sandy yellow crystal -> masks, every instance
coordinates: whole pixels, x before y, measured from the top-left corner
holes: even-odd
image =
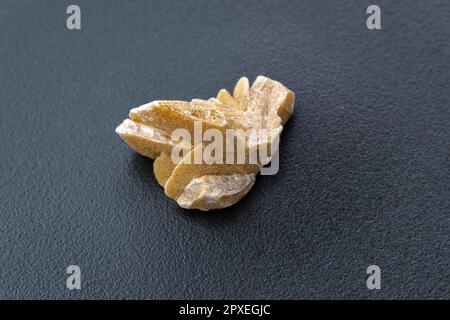
[[[167,181],[170,177],[172,173],[172,172],[176,166],[176,164],[172,162],[170,155],[167,153],[163,152],[155,159],[154,164],[153,163],[155,177],[160,185],[164,187]]]
[[[193,149],[180,163],[176,165],[165,185],[165,191],[166,195],[178,201],[179,198],[185,190],[186,186],[193,180],[207,175],[210,176],[222,176],[224,177],[235,174],[256,174],[259,170],[259,166],[255,164],[209,164],[195,164],[193,160],[193,155],[196,149],[204,148],[204,144],[200,144]],[[236,193],[241,192],[240,188]]]
[[[245,110],[247,107],[250,97],[250,90],[249,81],[247,77],[243,77],[238,80],[238,81],[235,86],[233,91],[233,95],[234,99],[238,102],[239,106],[239,108]]]
[[[250,162],[249,155],[252,150],[257,150],[263,146],[269,150],[279,139],[283,126],[292,114],[295,97],[294,93],[278,82],[259,75],[251,86],[247,77],[242,77],[236,84],[232,94],[225,89],[221,89],[216,97],[206,100],[194,99],[189,102],[176,100],[158,100],[130,110],[129,117],[115,130],[132,149],[145,156],[154,159],[154,173],[159,184],[164,187],[166,195],[175,200],[182,208],[209,210],[227,207],[239,201],[251,188],[261,167],[265,163],[258,158],[257,162]],[[242,132],[265,130],[271,134],[256,137],[239,134],[245,140],[246,148],[244,163],[224,163],[228,156],[237,160],[238,150],[228,150],[222,154],[216,154],[218,158],[223,159],[223,163],[193,163],[194,154],[198,151],[205,151],[205,142],[199,142],[192,139],[181,144],[183,148],[189,151],[180,162],[174,162],[172,152],[176,146],[180,147],[179,142],[172,139],[172,134],[178,129],[185,129],[194,136],[198,122],[202,131],[212,129],[224,134],[229,130],[238,130]]]
[[[132,149],[144,156],[154,159],[162,152],[170,153],[174,144],[171,140],[170,134],[160,129],[138,122],[126,118],[116,129],[116,133],[125,140]]]
[[[178,198],[177,201],[180,206],[187,209],[199,209],[205,211],[215,209],[225,208],[239,201],[252,187],[256,179],[255,174],[241,173],[242,174],[220,175],[204,175],[198,178],[194,178],[185,187],[182,193]]]

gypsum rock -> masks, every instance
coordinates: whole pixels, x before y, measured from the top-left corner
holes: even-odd
[[[175,200],[182,207],[188,209],[198,209],[206,211],[228,207],[239,201],[253,186],[256,175],[264,163],[258,158],[257,164],[250,164],[247,152],[244,164],[208,163],[195,164],[193,160],[196,151],[205,150],[206,146],[204,142],[197,144],[193,140],[181,146],[191,151],[178,163],[174,163],[171,156],[172,150],[176,145],[180,147],[179,141],[172,141],[172,131],[182,128],[188,130],[192,137],[195,133],[195,123],[201,123],[201,130],[216,129],[225,135],[227,129],[256,130],[262,129],[271,130],[274,134],[253,139],[245,138],[248,150],[255,150],[264,145],[269,151],[274,140],[280,136],[284,125],[293,113],[295,97],[294,93],[278,82],[259,75],[250,88],[248,79],[244,76],[237,82],[232,95],[225,89],[220,90],[217,97],[206,100],[194,99],[190,102],[171,100],[158,100],[133,109],[129,112],[129,119],[124,120],[116,129],[117,134],[134,150],[144,156],[154,159],[154,173],[159,184],[164,187],[166,195]],[[224,159],[231,154],[222,154]]]

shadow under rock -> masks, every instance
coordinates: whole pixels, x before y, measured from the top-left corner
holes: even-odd
[[[133,152],[130,161],[131,164],[129,168],[132,173],[140,179],[143,179],[148,180],[148,176],[153,176],[153,164],[154,160],[151,159],[143,156],[135,152]]]

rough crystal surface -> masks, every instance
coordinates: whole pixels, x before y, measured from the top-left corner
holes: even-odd
[[[244,163],[205,163],[197,164],[192,162],[195,152],[208,150],[205,142],[183,141],[185,149],[190,150],[179,163],[174,163],[171,157],[172,149],[180,142],[172,140],[172,131],[185,128],[193,137],[195,133],[195,123],[201,123],[202,130],[215,129],[224,135],[228,129],[243,130],[271,130],[274,134],[260,137],[256,139],[246,138],[247,150],[254,150],[264,145],[269,149],[281,133],[283,126],[293,113],[295,97],[294,93],[278,82],[263,76],[258,76],[251,86],[247,78],[243,77],[237,82],[232,95],[225,89],[219,90],[217,97],[206,100],[194,99],[189,102],[173,100],[158,100],[133,109],[129,112],[129,119],[125,119],[116,129],[117,134],[134,150],[144,156],[154,159],[154,172],[158,182],[164,187],[166,195],[174,199],[183,208],[205,210],[219,209],[230,206],[239,201],[251,188],[255,181],[255,177],[264,163],[258,161],[253,164],[247,156]],[[223,158],[227,157],[224,151]]]

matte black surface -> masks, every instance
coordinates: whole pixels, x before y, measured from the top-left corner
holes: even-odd
[[[0,0],[0,160],[1,168],[0,199],[0,298],[441,298],[450,298],[450,109],[450,1],[375,1],[382,8],[382,31],[368,31],[365,24],[368,1],[112,1],[29,1]],[[297,93],[296,113],[284,129],[281,145],[281,169],[277,175],[260,177],[247,197],[230,209],[208,213],[183,210],[167,198],[153,176],[151,161],[133,153],[113,131],[126,116],[130,108],[157,99],[209,98],[224,86],[230,88],[242,74],[252,79],[261,73],[280,81]],[[66,7],[73,2],[80,5],[82,12],[82,31],[66,30]],[[76,263],[82,268],[82,291],[67,291],[65,267]],[[366,268],[373,263],[382,268],[382,290],[369,291],[366,287]]]

